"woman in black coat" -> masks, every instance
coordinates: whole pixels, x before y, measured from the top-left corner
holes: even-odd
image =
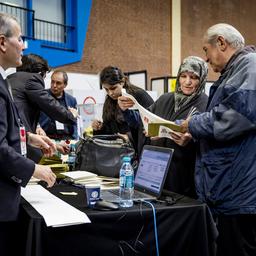
[[[203,92],[206,82],[208,69],[205,61],[198,57],[192,56],[184,59],[180,67],[177,75],[176,88],[175,92],[167,93],[160,96],[156,102],[148,108],[153,113],[165,119],[172,121],[186,119],[192,109],[196,110],[197,112],[201,112],[205,111],[208,99],[207,95]],[[196,196],[194,182],[194,174],[197,145],[191,138],[185,146],[181,146],[175,143],[175,141],[169,138],[158,138],[148,138],[146,144],[149,144],[164,147],[173,148],[174,152],[171,164],[169,169],[164,188],[171,191],[195,198]],[[123,111],[125,108],[121,101],[118,102]]]

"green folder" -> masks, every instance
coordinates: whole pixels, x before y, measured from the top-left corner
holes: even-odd
[[[58,178],[65,178],[65,176],[59,173],[64,172],[65,172],[69,171],[69,167],[68,164],[64,164],[60,158],[60,157],[53,155],[55,156],[49,157],[42,157],[42,158],[39,163],[39,164],[46,165],[50,167],[57,177]]]
[[[168,128],[173,130],[174,131],[181,132],[181,126],[174,123],[175,122],[171,123],[166,123],[162,122],[164,123],[149,123],[148,126],[148,135],[152,137],[153,136],[158,136],[159,134],[159,127],[162,126],[168,127]]]

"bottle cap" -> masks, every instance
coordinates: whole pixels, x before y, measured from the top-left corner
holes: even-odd
[[[131,161],[131,157],[129,156],[124,156],[122,160],[124,161],[122,162],[130,162]]]

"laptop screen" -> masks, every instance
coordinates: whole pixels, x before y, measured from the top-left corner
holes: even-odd
[[[155,194],[159,196],[162,190],[172,157],[173,149],[166,148],[162,148],[153,146],[146,145],[144,147],[134,181],[136,189]]]

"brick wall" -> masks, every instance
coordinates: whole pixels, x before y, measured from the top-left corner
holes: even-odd
[[[204,57],[204,53],[202,49],[202,37],[207,28],[218,23],[229,23],[238,29],[244,37],[247,44],[254,44],[255,46],[256,41],[255,24],[256,2],[255,0],[246,0],[248,1],[240,0],[200,0],[182,0],[181,11],[182,23],[181,32],[181,48],[182,58],[183,58],[189,55],[196,55]],[[220,75],[213,72],[209,66],[209,71],[208,80],[214,80]]]
[[[148,74],[148,89],[149,87],[150,78],[160,76],[171,75],[171,0],[93,0],[91,14],[83,55],[82,61],[65,67],[69,72],[92,73],[98,73],[104,67],[108,65],[115,65],[119,67],[124,71],[130,71],[147,70]],[[256,40],[256,34],[254,30],[256,8],[256,4],[255,0],[214,0],[181,0],[181,58],[191,55],[205,56],[202,50],[202,38],[203,34],[208,27],[219,22],[225,22],[234,25],[244,35],[247,44],[255,44]],[[210,70],[208,78],[210,81],[216,79],[218,75],[214,73]]]
[[[83,58],[81,62],[65,66],[65,69],[70,72],[91,73],[97,73],[107,65],[114,65],[120,67],[124,72],[128,72],[142,70],[147,70],[148,76],[148,86],[151,77],[170,75],[171,67],[171,24],[170,17],[171,9],[170,0],[93,0],[91,14],[83,54]]]

